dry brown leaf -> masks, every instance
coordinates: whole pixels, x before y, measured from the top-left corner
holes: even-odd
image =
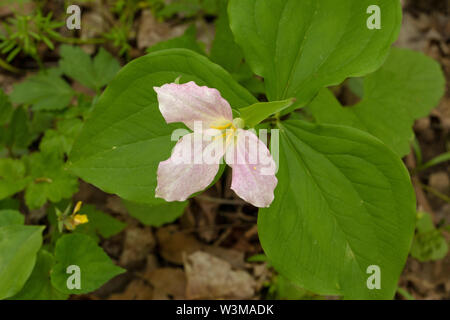
[[[148,273],[153,271],[159,268],[160,265],[159,264],[157,256],[155,254],[151,254],[147,256],[146,263],[145,272]]]
[[[409,13],[405,13],[403,18],[403,22],[402,26],[396,45],[403,48],[408,48],[414,50],[420,51],[424,51],[429,41],[425,39],[424,34],[420,29],[421,27],[420,23]]]
[[[183,253],[189,254],[196,251],[201,249],[205,246],[192,235],[184,232],[179,231],[176,226],[172,225],[171,226],[163,227],[158,229],[156,235],[160,250],[159,251],[162,257],[169,262],[181,265],[183,264]]]
[[[198,251],[186,257],[185,262],[185,268],[187,280],[186,299],[251,299],[255,294],[255,289],[256,285],[255,281],[248,272],[241,270],[236,271],[232,270],[231,264],[226,261],[213,256],[204,252]]]
[[[140,279],[136,279],[131,282],[127,287],[124,292],[112,294],[107,300],[149,300],[153,299],[153,289],[144,281]]]
[[[224,247],[212,246],[208,246],[203,249],[203,251],[221,259],[225,260],[229,262],[233,268],[237,269],[241,269],[245,268],[245,256],[244,252],[232,249],[222,248]]]
[[[449,190],[450,183],[448,173],[444,171],[439,171],[441,172],[436,172],[431,174],[429,179],[429,183],[430,187],[431,187],[442,193],[447,194]]]
[[[273,276],[273,272],[271,270],[267,265],[267,263],[254,263],[251,265],[253,269],[253,274],[256,280],[256,291],[258,292],[268,283],[266,282],[270,282]]]
[[[161,22],[157,21],[150,10],[143,10],[138,28],[137,39],[137,45],[138,49],[145,49],[162,41],[175,37],[181,36],[184,32],[187,29],[188,25],[173,26],[165,22]]]
[[[147,257],[150,252],[155,248],[156,242],[154,237],[150,228],[128,227],[125,231],[125,237],[124,246],[122,254],[120,258],[120,265],[130,268],[136,267],[143,263]]]
[[[81,14],[81,25],[82,27],[80,31],[81,33],[80,35],[81,39],[90,39],[99,37],[110,28],[109,24],[106,20],[102,13],[97,10],[96,10]],[[89,54],[94,54],[96,46],[92,44],[86,44],[81,47]]]
[[[175,300],[185,299],[186,281],[185,273],[182,269],[176,268],[160,268],[145,274],[145,278],[150,282],[153,287],[154,294],[153,299],[158,300],[176,299]]]
[[[216,223],[218,211],[220,203],[212,201],[206,200],[200,197],[195,198],[195,202],[200,208],[194,215],[196,218],[197,226],[199,230],[198,233],[199,238],[207,242],[210,242],[214,240],[218,237],[218,229],[213,227]],[[213,187],[203,193],[204,196],[214,198],[218,197],[217,191]]]
[[[0,17],[4,18],[3,17],[17,13],[20,14],[27,15],[31,14],[34,9],[35,9],[36,5],[35,3],[30,1],[31,2],[22,3],[18,3],[20,2],[14,3],[12,2],[7,5],[1,5],[0,8]]]
[[[107,198],[106,203],[106,208],[114,212],[124,216],[129,217],[128,211],[127,210],[124,206],[120,197],[116,196],[111,196]]]

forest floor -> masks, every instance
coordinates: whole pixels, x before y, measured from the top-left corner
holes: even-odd
[[[230,190],[230,172],[226,171],[223,179],[203,194],[191,200],[182,217],[174,223],[158,228],[146,227],[129,215],[118,197],[108,194],[82,181],[79,192],[73,198],[95,206],[129,224],[121,233],[100,243],[106,252],[120,265],[129,271],[112,280],[94,293],[76,297],[78,299],[217,299],[221,298],[258,299],[271,297],[274,273],[264,262],[247,262],[248,257],[263,253],[258,237],[256,208],[246,204]],[[404,23],[397,46],[421,51],[440,62],[445,72],[448,84],[450,79],[450,24],[447,1],[415,1],[404,1]],[[437,262],[420,262],[410,257],[401,278],[399,285],[417,299],[450,299],[450,255]],[[435,223],[450,223],[450,202],[449,163],[443,163],[413,176],[419,208],[431,214]],[[450,95],[448,89],[446,95],[430,116],[416,122],[415,131],[425,162],[450,149]],[[135,25],[136,37],[131,54],[133,58],[143,55],[145,48],[160,41],[182,34],[186,25],[155,21],[150,12],[143,11]],[[197,22],[199,40],[210,44],[215,33],[210,21],[202,20]],[[11,86],[22,79],[0,71],[0,85],[7,92],[11,91]],[[98,8],[92,7],[84,17],[86,23],[96,24],[102,29]],[[413,152],[404,160],[410,170],[415,168],[415,156]],[[343,90],[340,99],[350,103],[352,98]],[[95,51],[94,45],[85,45],[84,49],[91,53]],[[299,297],[308,298],[318,298],[304,291]],[[28,62],[24,62],[24,68],[34,68]],[[51,55],[47,63],[54,64]],[[400,294],[397,299],[405,299]]]

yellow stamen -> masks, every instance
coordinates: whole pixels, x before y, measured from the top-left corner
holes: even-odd
[[[236,130],[231,131],[233,132],[227,132],[226,146],[228,146],[229,143],[231,139],[234,135],[234,131]]]
[[[229,128],[233,126],[233,125],[231,122],[225,125],[219,126],[211,126],[212,129],[223,130]]]
[[[228,134],[224,133],[220,135],[218,135],[213,137],[213,140],[215,140],[219,138],[220,138],[224,137]]]

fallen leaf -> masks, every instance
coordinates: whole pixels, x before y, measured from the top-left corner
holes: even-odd
[[[146,282],[140,279],[136,279],[131,282],[127,287],[124,292],[120,293],[112,294],[109,298],[109,300],[153,300],[153,290],[150,286],[146,284]]]
[[[232,270],[231,264],[226,261],[213,256],[204,252],[198,251],[186,257],[185,262],[185,269],[187,281],[186,296],[187,299],[251,299],[255,294],[255,289],[256,285],[255,281],[248,272],[241,270],[236,271]]]
[[[136,267],[143,263],[147,256],[154,248],[156,244],[155,239],[150,228],[129,227],[125,231],[125,236],[124,247],[120,259],[120,265],[130,268]]]
[[[170,224],[170,226],[159,228],[157,231],[156,236],[159,246],[159,251],[162,257],[166,260],[172,263],[182,265],[183,263],[183,253],[188,254],[192,253],[201,249],[205,246],[200,242],[192,235],[188,233],[179,231],[176,226]]]
[[[157,21],[150,10],[143,10],[142,12],[137,35],[137,45],[138,49],[145,49],[162,41],[165,40],[176,37],[181,36],[184,32],[187,29],[188,25],[175,26],[171,26],[169,23]]]
[[[145,278],[150,282],[153,287],[154,294],[153,299],[158,300],[162,300],[173,299],[178,300],[185,299],[186,281],[185,273],[182,269],[176,268],[160,268],[145,274]]]

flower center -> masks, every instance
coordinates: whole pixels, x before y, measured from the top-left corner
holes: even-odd
[[[213,129],[220,130],[222,133],[214,137],[214,139],[223,138],[225,139],[225,147],[227,147],[235,135],[235,133],[239,127],[240,129],[242,124],[243,120],[238,118],[231,121],[226,121],[223,123],[219,124],[215,124],[210,127]]]

